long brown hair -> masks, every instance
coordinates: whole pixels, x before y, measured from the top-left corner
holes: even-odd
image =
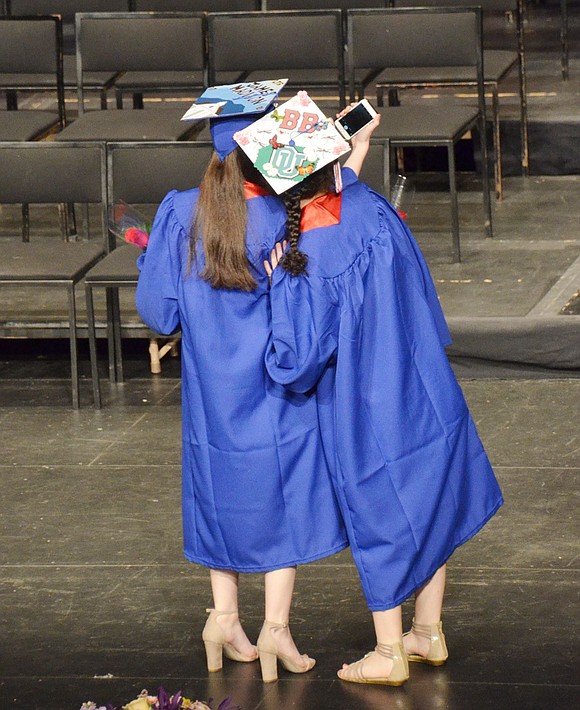
[[[195,215],[190,232],[188,272],[192,269],[196,261],[198,241],[201,237],[205,261],[204,267],[199,276],[216,288],[235,289],[252,292],[257,285],[247,258],[246,245],[247,211],[243,184],[245,180],[258,184],[273,195],[273,191],[241,149],[236,149],[222,160],[214,152],[205,173]],[[297,248],[300,235],[301,200],[333,189],[333,167],[329,165],[310,176],[298,185],[284,193],[283,198],[288,216],[287,224],[289,248],[279,265],[294,276],[305,273],[308,257]]]
[[[235,289],[252,292],[258,284],[252,275],[247,257],[246,246],[247,211],[243,184],[245,179],[261,184],[261,176],[242,152],[238,148],[221,160],[214,152],[205,173],[195,215],[190,233],[189,254],[189,271],[196,262],[197,245],[200,236],[202,240],[205,264],[199,276],[216,288]]]

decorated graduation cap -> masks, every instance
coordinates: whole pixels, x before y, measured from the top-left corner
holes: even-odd
[[[277,79],[253,82],[240,82],[233,84],[208,87],[182,117],[183,121],[210,119],[210,129],[215,151],[222,160],[238,146],[232,136],[255,121],[274,105],[280,92],[288,79]]]
[[[284,192],[350,150],[350,146],[341,136],[332,123],[312,100],[304,90],[298,94],[246,127],[234,134],[234,139],[252,161],[257,170],[261,173],[277,194]]]

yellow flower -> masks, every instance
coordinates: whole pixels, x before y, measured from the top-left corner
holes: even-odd
[[[123,706],[123,710],[150,710],[151,706],[148,701],[146,697],[140,697]]]

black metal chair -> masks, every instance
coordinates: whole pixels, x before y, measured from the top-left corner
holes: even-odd
[[[26,311],[9,314],[5,310],[0,319],[0,329],[3,334],[12,334],[19,337],[68,337],[70,344],[72,403],[74,408],[79,408],[79,384],[77,338],[78,327],[75,294],[75,287],[89,269],[105,254],[105,239],[88,242],[66,242],[54,237],[45,236],[25,243],[12,239],[3,239],[0,251],[0,286],[39,287],[55,286],[64,289],[68,303],[68,315],[64,321],[57,319],[47,323],[45,319],[35,319]],[[91,145],[65,144],[44,141],[26,143],[0,142],[0,201],[6,204],[56,204],[64,202],[73,203],[100,204],[103,222],[106,217],[106,186],[104,145],[96,143]],[[104,234],[104,222],[100,233]]]
[[[482,6],[484,21],[484,45],[483,60],[485,89],[491,94],[491,116],[493,129],[495,188],[497,200],[503,197],[502,159],[500,134],[499,91],[500,85],[513,70],[517,68],[520,110],[521,158],[522,175],[528,176],[528,127],[524,32],[524,0],[481,0],[477,4],[467,0],[392,0],[393,7],[459,7],[468,8],[476,4]],[[419,89],[439,87],[470,87],[477,88],[477,77],[470,67],[416,66],[415,67],[395,68],[389,67],[371,80],[376,87],[378,105],[383,105],[384,92],[389,92],[393,97],[393,90],[414,88]],[[509,11],[515,19],[515,47],[511,50],[486,48],[485,18],[492,20],[498,15],[503,16]]]
[[[332,91],[338,94],[340,104],[344,105],[346,99],[342,21],[340,10],[324,10],[320,11],[274,11],[242,13],[209,13],[208,18],[208,64],[210,85],[235,82],[287,77],[289,81],[287,88]]]
[[[200,30],[203,19],[198,13],[77,13],[76,20],[78,105],[79,117],[58,135],[58,140],[94,140],[111,141],[184,140],[198,131],[201,127],[180,120],[184,112],[183,108],[158,107],[127,111],[115,110],[87,111],[85,104],[84,77],[86,71],[139,72],[196,72],[198,62],[195,53],[190,49],[199,43]]]
[[[478,127],[480,134],[485,233],[492,237],[492,218],[485,135],[485,103],[482,58],[482,21],[480,9],[444,8],[416,8],[411,9],[385,9],[351,10],[347,12],[348,34],[348,61],[351,92],[354,93],[355,71],[362,68],[372,71],[386,67],[408,69],[416,66],[429,67],[470,67],[477,77],[477,106],[468,106],[451,103],[439,107],[406,105],[391,107],[380,107],[381,123],[373,135],[374,140],[388,139],[393,147],[416,146],[443,146],[447,149],[451,205],[453,261],[461,260],[455,160],[454,146],[471,128]],[[390,185],[388,181],[382,190],[387,196],[390,192]],[[384,176],[388,177],[391,171],[389,165]]]
[[[131,3],[127,0],[7,0],[8,10],[7,14],[18,16],[51,15],[56,14],[60,15],[63,21],[63,69],[64,85],[66,90],[76,90],[75,31],[75,12],[127,12]],[[102,108],[106,108],[107,97],[108,91],[113,84],[116,77],[116,72],[92,72],[86,74],[84,80],[85,90],[99,93]],[[38,74],[35,78],[35,82],[41,85],[50,80],[45,76]]]
[[[60,130],[66,125],[62,60],[62,27],[60,19],[56,17],[0,17],[0,90],[6,93],[7,109],[0,112],[0,140],[15,141],[26,141],[41,138],[53,129]],[[49,91],[55,94],[56,112],[32,109],[26,110],[17,110],[16,91],[36,92],[41,91]],[[39,73],[47,80],[39,83],[35,80]]]
[[[157,69],[151,72],[141,60],[142,69],[126,71],[115,81],[115,91],[117,108],[123,108],[123,95],[130,92],[133,96],[133,108],[143,109],[143,96],[147,93],[175,93],[181,91],[193,92],[200,95],[207,86],[206,65],[206,46],[205,13],[189,13],[185,16],[188,27],[184,27],[175,33],[172,49],[173,57],[167,56],[171,53],[166,48],[164,59],[168,66],[174,63],[175,69]],[[134,14],[134,18],[140,18],[142,27],[134,30],[143,36],[146,43],[155,26],[151,24],[152,13],[147,13]],[[155,13],[154,17],[158,19],[173,19],[166,13]],[[191,34],[191,24],[196,26],[196,37]],[[181,60],[182,68],[178,68],[181,53]]]
[[[133,205],[157,205],[170,189],[188,189],[200,184],[213,149],[211,142],[193,142],[182,142],[110,143],[107,147],[108,202],[110,206],[121,200]],[[96,348],[96,329],[93,298],[93,291],[99,288],[108,290],[109,304],[106,328],[109,349],[109,375],[112,382],[123,382],[123,369],[121,339],[122,330],[119,303],[119,288],[136,287],[138,276],[136,261],[139,250],[131,245],[124,244],[115,248],[86,275],[85,282],[87,306],[88,328],[95,407],[101,408],[100,384]],[[155,336],[139,321],[124,330],[130,335],[147,334],[150,338]]]

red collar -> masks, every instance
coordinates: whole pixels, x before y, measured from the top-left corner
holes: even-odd
[[[303,232],[317,228],[325,227],[339,224],[341,211],[342,193],[337,194],[332,192],[321,196],[308,204],[303,208],[300,223],[300,231]]]
[[[260,186],[256,184],[252,183],[248,181],[244,181],[243,185],[244,187],[244,196],[246,200],[261,196],[266,196],[270,194],[270,193]]]
[[[303,208],[300,223],[300,231],[305,232],[317,228],[331,226],[339,224],[341,211],[342,193],[327,193],[312,201]],[[248,181],[244,181],[244,195],[246,200],[261,196],[266,196],[272,194],[257,184]]]

